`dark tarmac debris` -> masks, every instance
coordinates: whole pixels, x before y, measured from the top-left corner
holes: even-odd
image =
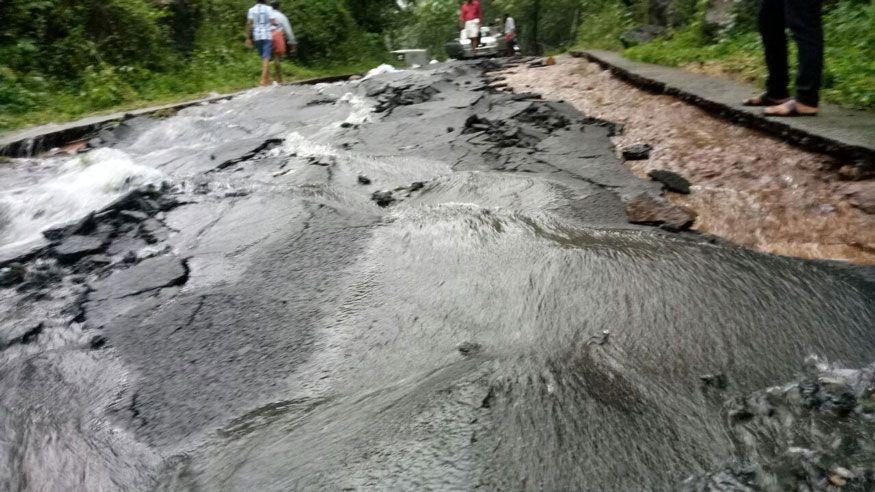
[[[690,182],[682,176],[674,172],[666,170],[652,170],[647,174],[653,180],[661,183],[665,190],[683,194],[690,194]]]
[[[392,204],[396,200],[393,196],[393,192],[389,190],[379,190],[381,191],[376,191],[371,195],[371,199],[380,207],[386,207]]]
[[[466,356],[471,356],[479,353],[482,347],[479,343],[467,341],[460,344],[457,349],[461,355]]]
[[[738,460],[723,469],[691,477],[684,482],[683,489],[687,491],[762,490],[802,490],[817,491],[840,490],[868,491],[875,489],[875,440],[870,439],[875,433],[875,365],[854,369],[839,367],[812,357],[802,377],[789,384],[773,387],[731,399],[725,406]]]
[[[669,202],[663,198],[642,193],[632,199],[627,203],[626,210],[628,220],[632,223],[658,226],[671,231],[680,231],[689,229],[696,217],[691,213]]]
[[[26,268],[20,263],[11,263],[8,267],[0,268],[0,288],[5,288],[12,287],[19,284],[25,280]]]
[[[711,388],[721,390],[728,388],[728,379],[726,375],[721,373],[716,373],[714,374],[706,374],[701,376],[700,379],[703,388]]]
[[[56,258],[61,262],[67,264],[71,264],[86,256],[101,252],[106,246],[106,239],[101,237],[77,235],[72,235],[63,240],[60,244],[54,247],[53,252]]]
[[[362,185],[368,185],[372,183],[371,179],[364,175],[359,175],[357,178],[357,182]]]
[[[94,350],[98,350],[102,348],[106,345],[107,341],[106,337],[102,335],[96,335],[90,339],[89,344],[90,349]]]
[[[649,159],[652,148],[649,144],[633,144],[622,149],[622,157],[626,160],[644,160]]]

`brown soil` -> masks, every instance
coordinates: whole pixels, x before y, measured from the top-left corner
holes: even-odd
[[[562,56],[553,67],[529,68],[524,65],[506,70],[504,74],[508,87],[518,92],[539,92],[547,99],[565,100],[587,115],[625,124],[625,132],[613,139],[618,150],[635,143],[649,143],[654,149],[649,160],[626,162],[630,169],[644,180],[651,169],[667,169],[685,176],[692,184],[691,195],[668,194],[674,203],[691,208],[699,215],[693,229],[723,237],[734,243],[757,250],[799,257],[841,260],[875,265],[875,216],[862,211],[875,196],[875,178],[853,181],[855,167],[820,154],[806,152],[767,135],[720,120],[672,97],[647,93],[616,79],[596,65],[580,59]]]

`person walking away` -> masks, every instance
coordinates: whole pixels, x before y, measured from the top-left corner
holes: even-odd
[[[515,20],[506,12],[504,15],[504,30],[503,30],[505,42],[506,42],[507,56],[515,56],[516,34]]]
[[[472,49],[472,54],[474,54],[479,45],[480,31],[480,27],[482,16],[479,0],[465,0],[461,8],[460,23],[465,32],[465,36],[470,40]]]
[[[275,68],[275,78],[276,82],[281,84],[283,82],[282,77],[281,61],[286,55],[293,56],[297,49],[297,45],[292,28],[288,19],[281,11],[279,0],[273,0],[271,6],[275,15],[276,23],[273,27],[272,34],[272,49]]]
[[[261,86],[269,85],[269,74],[270,60],[272,53],[272,26],[276,24],[276,17],[272,8],[266,4],[266,0],[256,0],[256,4],[250,8],[247,15],[246,34],[246,46],[250,48],[254,46],[262,61]]]
[[[766,106],[762,113],[767,116],[785,117],[796,116],[814,116],[818,114],[819,95],[823,66],[824,39],[822,21],[822,0],[760,0],[758,19],[759,28],[765,51],[765,59],[768,71],[766,90],[763,94],[746,100],[743,104],[751,106]],[[796,79],[796,97],[791,99],[788,89],[789,79],[788,54],[786,30],[787,26],[792,31],[798,50],[798,69]]]

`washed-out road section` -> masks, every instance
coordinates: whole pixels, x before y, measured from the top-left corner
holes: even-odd
[[[859,368],[875,360],[875,288],[864,270],[755,253],[683,231],[691,217],[665,200],[658,185],[634,177],[616,157],[609,136],[622,128],[582,115],[567,104],[490,90],[482,72],[498,64],[490,61],[384,73],[353,82],[253,90],[227,101],[188,108],[167,119],[130,118],[115,130],[114,144],[75,157],[13,160],[0,173],[8,191],[0,197],[0,237],[9,255],[0,274],[0,489],[241,489],[264,490],[371,488],[659,490],[723,483],[783,480],[814,457],[784,458],[781,430],[765,435],[779,409],[788,434],[806,426],[797,400],[770,399],[757,392],[808,374],[822,399],[817,422],[865,413],[872,370],[838,370],[827,361]],[[857,467],[871,448],[836,450],[854,481],[868,480]],[[872,434],[862,416],[855,424],[827,429],[849,439]],[[811,457],[827,453],[812,439]]]

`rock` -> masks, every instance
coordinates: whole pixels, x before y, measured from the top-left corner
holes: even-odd
[[[850,165],[843,165],[838,169],[837,173],[840,178],[844,180],[854,181],[862,179],[866,176],[865,175],[860,166]]]
[[[24,282],[19,285],[19,290],[26,290],[43,289],[61,280],[65,273],[63,269],[58,266],[55,262],[38,260],[27,270],[24,278]]]
[[[868,214],[875,214],[875,186],[867,182],[852,183],[848,185],[843,194],[847,199],[849,204]]]
[[[352,75],[347,79],[350,81],[354,81],[362,79],[362,76],[360,75]]]
[[[667,31],[662,27],[654,25],[642,25],[634,28],[621,34],[620,39],[621,43],[627,48],[652,41],[658,37],[663,36]]]
[[[58,245],[54,247],[53,251],[55,256],[60,262],[68,264],[74,263],[85,256],[101,252],[104,248],[105,240],[100,237],[76,235],[72,235]]]
[[[373,201],[375,201],[378,206],[382,207],[386,207],[395,201],[393,196],[392,191],[386,190],[379,191],[375,191],[371,197]]]
[[[459,345],[456,349],[464,356],[469,356],[473,355],[477,353],[481,350],[481,346],[479,343],[466,341]]]
[[[448,132],[446,133],[451,133],[455,131],[456,130],[452,127],[447,127],[446,131]]]
[[[104,347],[107,341],[106,337],[102,335],[97,335],[91,338],[89,343],[89,347],[93,350],[98,350]]]
[[[409,190],[411,192],[417,191],[423,188],[424,188],[425,184],[424,182],[415,182],[410,185]]]
[[[23,282],[25,277],[26,270],[24,266],[18,263],[12,263],[7,267],[0,269],[0,288],[5,288],[12,287]]]
[[[678,231],[688,229],[695,219],[694,215],[660,197],[654,197],[642,192],[627,203],[626,212],[629,222],[637,224],[657,225],[668,230]]]
[[[648,176],[655,181],[660,182],[666,190],[683,194],[690,194],[690,182],[682,176],[671,171],[663,170],[653,170],[648,172]]]
[[[368,185],[372,183],[371,179],[364,175],[359,175],[357,178],[357,182],[360,184],[364,185]]]
[[[354,126],[353,123],[349,122],[342,122],[340,125],[341,128],[350,128]]]
[[[188,268],[175,256],[167,255],[147,259],[132,267],[115,271],[109,276],[96,282],[94,286],[94,291],[90,296],[91,300],[118,299],[151,291],[162,288],[183,285],[188,280]]]
[[[700,376],[700,381],[702,382],[702,386],[706,388],[713,388],[722,390],[728,388],[728,379],[725,374],[719,373],[715,374],[707,374]]]
[[[622,149],[622,155],[625,160],[644,160],[649,159],[652,148],[649,144],[633,144]]]

